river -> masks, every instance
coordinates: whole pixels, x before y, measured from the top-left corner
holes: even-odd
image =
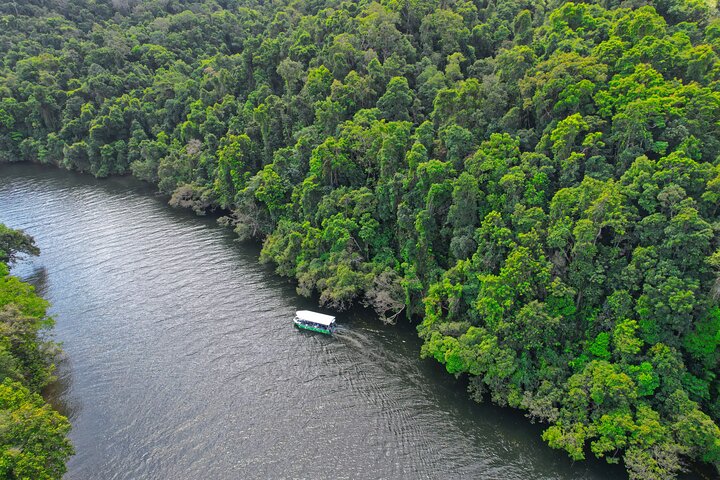
[[[589,479],[624,478],[623,469],[595,461],[574,464],[562,453],[550,449],[540,440],[541,426],[531,425],[519,412],[470,401],[461,380],[456,380],[434,361],[419,359],[419,341],[411,325],[383,326],[366,310],[338,314],[339,331],[332,337],[298,331],[290,323],[295,309],[315,308],[313,301],[297,296],[292,284],[258,263],[258,246],[237,243],[229,230],[218,227],[214,220],[171,208],[147,187],[129,179],[96,180],[90,177],[29,165],[1,165],[0,170],[0,222],[33,235],[42,251],[41,256],[21,262],[12,272],[32,283],[52,304],[56,340],[62,342],[67,357],[58,368],[59,380],[47,394],[73,423],[71,438],[78,453],[69,461],[67,479],[137,479],[362,478]]]

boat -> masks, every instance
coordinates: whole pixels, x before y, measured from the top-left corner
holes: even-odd
[[[336,326],[335,317],[319,313],[306,310],[301,310],[296,312],[294,323],[298,328],[317,332],[330,335],[335,331]]]

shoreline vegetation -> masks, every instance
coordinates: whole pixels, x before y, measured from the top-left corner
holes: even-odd
[[[47,314],[48,303],[36,294],[33,287],[9,274],[9,267],[20,254],[38,255],[39,251],[32,238],[20,231],[10,229],[0,223],[0,478],[46,480],[61,479],[66,470],[65,462],[73,453],[73,448],[67,437],[70,430],[70,424],[67,419],[52,408],[40,395],[41,389],[53,381],[54,361],[60,353],[59,346],[48,338],[54,322]]]
[[[716,3],[702,0],[601,1],[457,0],[308,1],[210,0],[31,0],[0,6],[0,43],[5,48],[0,69],[0,161],[29,161],[105,176],[132,174],[171,196],[170,203],[202,213],[215,209],[231,211],[222,221],[242,238],[262,241],[261,261],[274,264],[279,274],[296,280],[300,295],[318,295],[322,305],[341,311],[359,302],[374,309],[383,322],[414,321],[423,343],[420,355],[440,361],[451,375],[468,376],[471,397],[523,410],[530,420],[545,423],[544,441],[579,461],[591,455],[624,465],[631,479],[674,479],[690,461],[720,467],[720,105],[720,23]]]

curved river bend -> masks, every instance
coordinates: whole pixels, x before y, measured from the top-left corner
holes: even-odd
[[[419,360],[419,341],[411,327],[384,327],[365,311],[338,315],[340,328],[335,338],[298,331],[290,323],[296,308],[314,308],[313,302],[296,296],[292,285],[257,263],[258,248],[235,243],[230,232],[185,211],[172,210],[146,188],[126,179],[104,181],[28,165],[0,165],[0,222],[33,234],[43,254],[19,264],[13,272],[31,282],[52,302],[56,338],[63,343],[67,358],[59,368],[60,381],[48,394],[73,423],[72,439],[78,453],[69,461],[67,479],[233,479],[258,478],[359,479],[368,478],[590,479],[623,478],[623,470],[595,462],[572,465],[565,455],[551,450],[540,441],[541,427],[531,425],[518,413],[470,401],[462,385],[431,360]]]

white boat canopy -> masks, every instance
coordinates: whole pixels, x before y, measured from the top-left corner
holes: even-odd
[[[335,317],[319,313],[306,310],[296,311],[296,316],[303,321],[311,322],[325,326],[329,326],[335,321]]]

